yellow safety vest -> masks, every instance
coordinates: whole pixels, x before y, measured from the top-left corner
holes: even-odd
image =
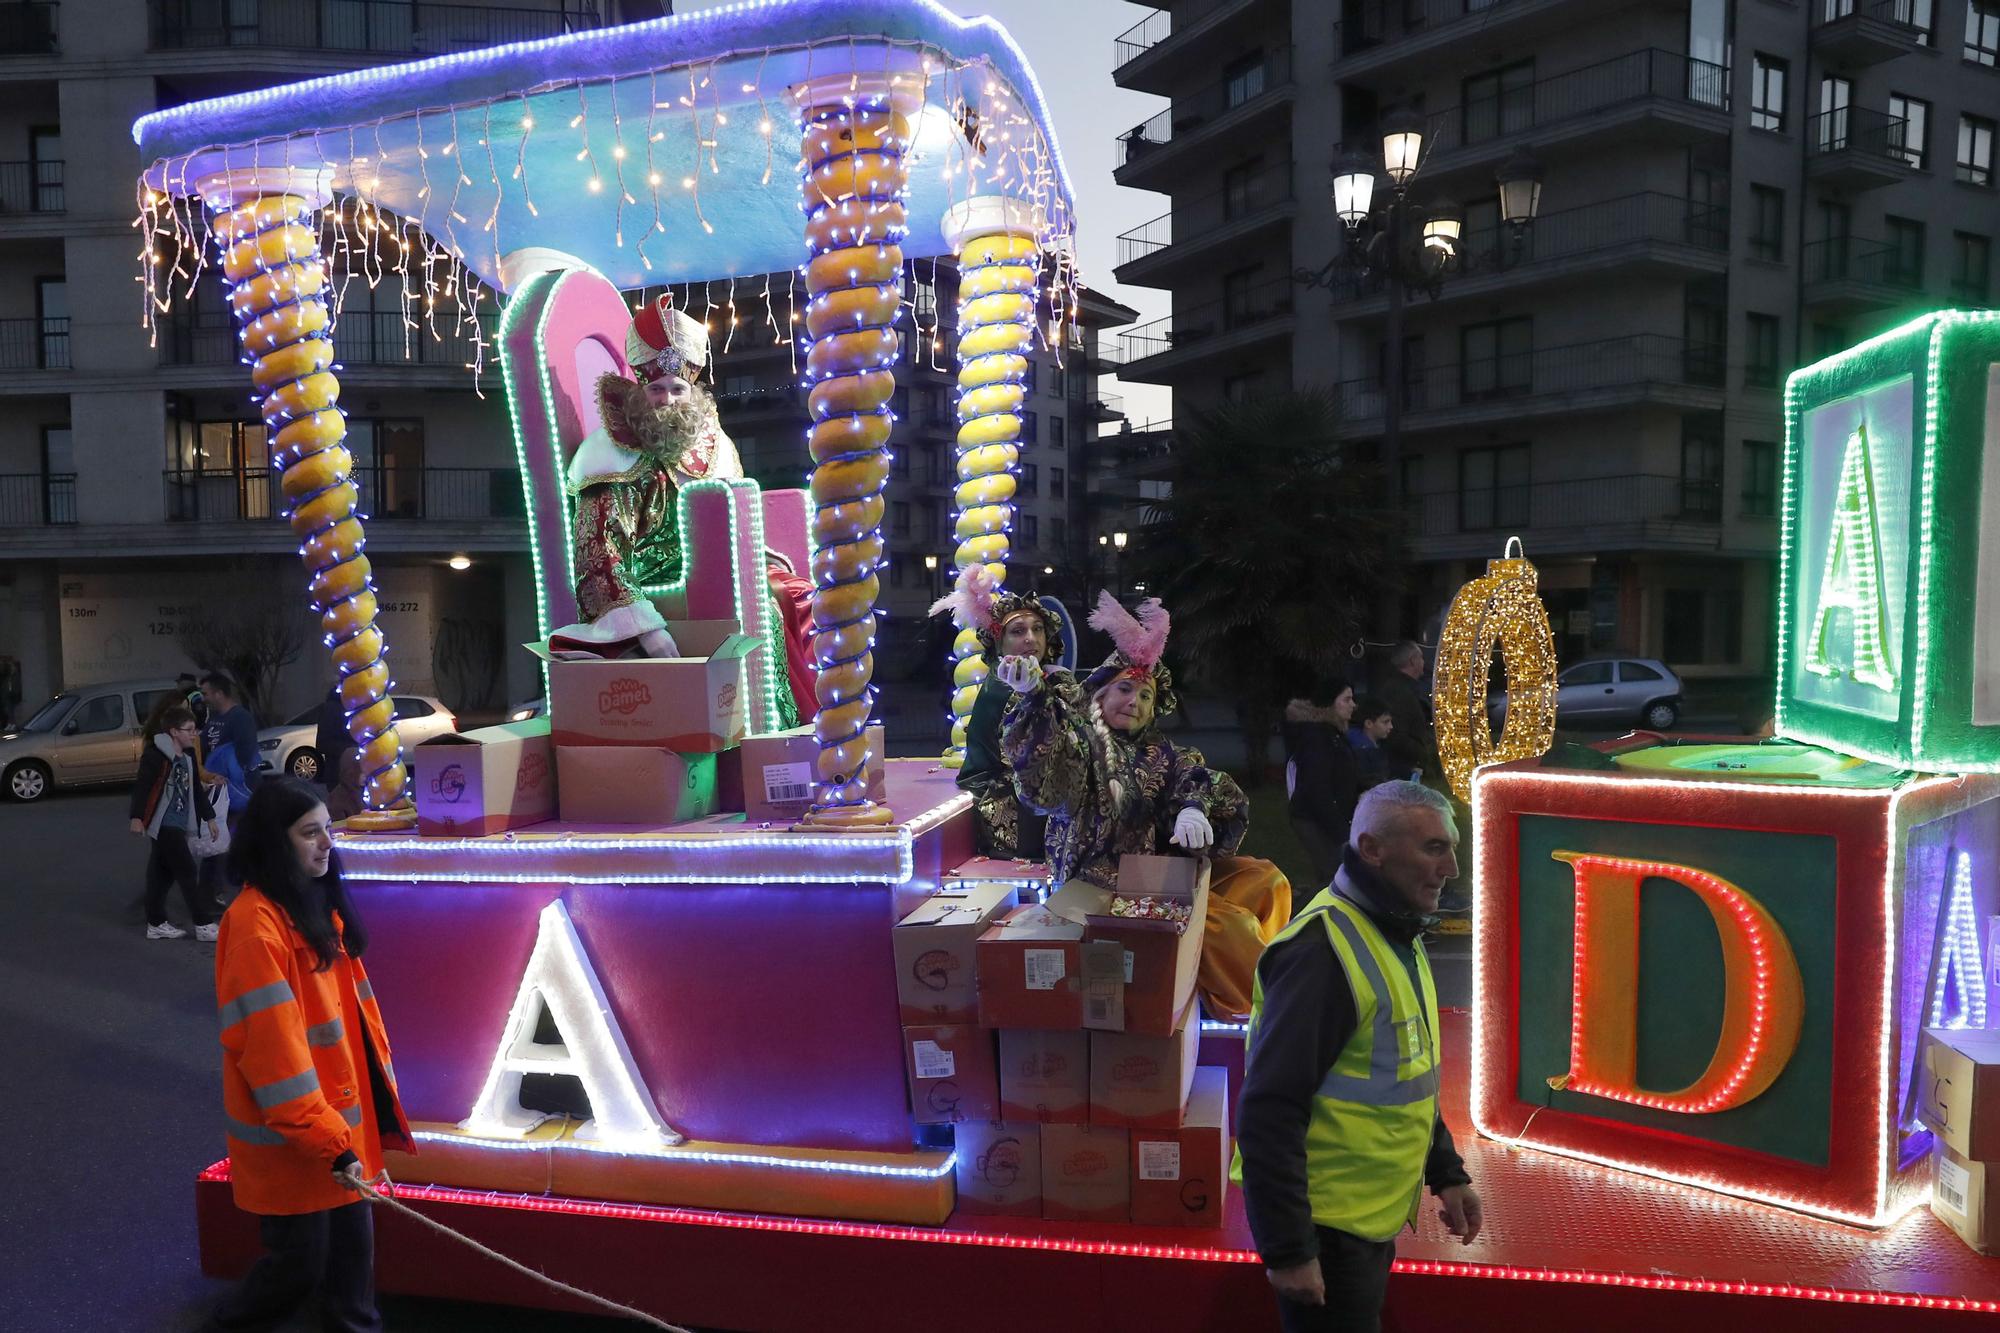
[[[1366,913],[1330,888],[1322,890],[1272,942],[1273,946],[1304,930],[1320,930],[1340,961],[1355,1001],[1357,1025],[1315,1094],[1305,1142],[1309,1200],[1314,1223],[1373,1241],[1389,1240],[1416,1216],[1438,1107],[1437,995],[1422,942],[1412,941],[1422,997],[1390,944]],[[1264,1001],[1261,974],[1256,981],[1246,1045],[1246,1064],[1255,1060],[1257,1029]],[[1232,1164],[1232,1178],[1241,1184],[1240,1147]]]

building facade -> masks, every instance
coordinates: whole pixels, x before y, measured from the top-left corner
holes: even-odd
[[[1169,212],[1121,238],[1119,280],[1172,290],[1173,315],[1125,335],[1123,378],[1172,385],[1178,411],[1255,393],[1319,387],[1336,396],[1346,440],[1382,444],[1391,395],[1415,584],[1385,632],[1423,633],[1459,584],[1515,534],[1537,562],[1563,660],[1608,650],[1664,657],[1693,676],[1763,674],[1771,662],[1783,376],[1791,369],[1928,309],[1990,302],[1995,114],[2000,112],[2000,5],[1984,0],[1703,0],[1667,4],[1596,0],[1184,0],[1154,6],[1114,47],[1118,83],[1171,98],[1170,108],[1120,136],[1119,183],[1169,195]],[[1380,278],[1335,263],[1330,292],[1294,276],[1325,269],[1348,245],[1331,199],[1329,157],[1346,148],[1381,156],[1382,117],[1405,108],[1421,116],[1424,148],[1408,197],[1418,208],[1463,218],[1456,254],[1432,291],[1405,290],[1398,386],[1385,383],[1391,298]],[[1500,219],[1495,168],[1525,147],[1545,169],[1538,217],[1519,231]]]

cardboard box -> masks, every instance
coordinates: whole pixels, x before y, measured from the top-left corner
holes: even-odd
[[[995,1028],[1073,1029],[1081,1027],[1083,1008],[1081,967],[1083,928],[1036,905],[1022,905],[980,934],[976,948],[979,1023]]]
[[[865,766],[867,799],[884,803],[887,799],[886,770],[886,724],[875,722],[864,728],[868,755]]]
[[[1064,1031],[1004,1029],[999,1032],[1001,1118],[1010,1122],[1085,1123],[1089,1120],[1089,1034],[1077,1029]]]
[[[548,663],[548,711],[556,746],[615,745],[661,748],[683,753],[714,753],[736,746],[746,734],[742,660],[763,646],[757,638],[742,634],[736,621],[672,621],[670,629],[684,658],[556,660],[544,644],[528,644],[529,649]]]
[[[1131,1221],[1142,1224],[1197,1227],[1221,1227],[1230,1158],[1227,1070],[1211,1066],[1196,1070],[1183,1119],[1174,1131],[1136,1129],[1131,1132]]]
[[[416,746],[413,757],[419,832],[424,835],[483,836],[555,818],[557,781],[548,719],[537,719],[436,736]]]
[[[1081,1022],[1088,1028],[1169,1037],[1194,992],[1204,934],[1209,887],[1208,861],[1185,857],[1126,855],[1120,861],[1118,893],[1075,879],[1049,896],[1047,910],[1083,928],[1086,946],[1117,947],[1122,953],[1123,986],[1115,996],[1101,986],[1093,986]],[[1184,928],[1173,922],[1112,916],[1113,898],[1149,896],[1177,899],[1189,903],[1190,915]]]
[[[916,1124],[956,1124],[968,1120],[992,1120],[1001,1116],[993,1033],[970,1025],[905,1026],[904,1041],[907,1080]]]
[[[2000,1213],[1996,1213],[1988,1176],[1990,1163],[1961,1156],[1940,1142],[1935,1144],[1933,1155],[1934,1176],[1929,1204],[1932,1213],[1978,1253],[1990,1255],[2000,1250]]]
[[[1130,1212],[1129,1137],[1127,1130],[1074,1124],[1047,1124],[1042,1127],[1042,1215],[1046,1220],[1087,1221],[1128,1221]]]
[[[793,823],[804,815],[812,803],[819,747],[812,724],[784,731],[745,737],[733,759],[742,776],[743,809],[748,823]]]
[[[1172,1130],[1180,1125],[1197,1065],[1200,1028],[1197,1005],[1192,1000],[1182,1013],[1180,1030],[1167,1037],[1098,1031],[1090,1033],[1090,1122],[1094,1124]]]
[[[1018,891],[1009,884],[948,885],[905,917],[892,931],[892,950],[897,971],[898,996],[903,1023],[971,1023],[977,1020],[976,947],[980,936],[996,919],[1017,906]]]
[[[567,822],[665,826],[714,814],[717,804],[717,757],[712,754],[682,754],[671,750],[622,746],[559,746],[555,747],[563,818]]]
[[[1036,1124],[1020,1124],[991,1121],[965,1121],[955,1128],[957,1203],[959,1211],[976,1214],[1038,1217],[1041,1212],[1041,1127]]]
[[[2000,1159],[2000,1030],[1961,1030],[1927,1029],[1922,1037],[1923,1049],[1917,1110],[1922,1123],[1959,1158],[1986,1161]]]

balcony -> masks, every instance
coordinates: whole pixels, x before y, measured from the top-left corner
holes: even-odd
[[[68,318],[44,317],[0,320],[0,371],[66,370],[70,368],[69,323]]]
[[[1872,189],[1911,179],[1920,172],[1921,146],[1906,146],[1907,120],[1867,108],[1851,106],[1817,113],[1807,119],[1807,171],[1812,180],[1823,186],[1848,191]]]
[[[1466,233],[1436,304],[1527,285],[1590,280],[1614,271],[1674,276],[1726,271],[1729,240],[1729,209],[1666,194],[1644,192],[1541,215],[1517,240],[1503,223]],[[1336,294],[1338,318],[1371,317],[1386,308],[1385,281],[1378,276],[1348,280]]]
[[[1236,22],[1258,8],[1263,0],[1185,0],[1171,13],[1164,8],[1150,14],[1114,39],[1113,79],[1120,86],[1138,91],[1168,94],[1178,79],[1212,61],[1214,48],[1210,44],[1227,33]]]
[[[1507,536],[1519,536],[1528,550],[1545,554],[1594,554],[1623,551],[1714,551],[1721,546],[1721,485],[1674,476],[1638,474],[1550,482],[1478,487],[1412,496],[1408,499],[1412,553],[1421,560],[1468,559],[1494,555]]]
[[[351,309],[340,315],[332,334],[338,367],[428,368],[453,381],[473,366],[479,350],[470,332],[452,319],[439,319],[437,339],[420,319],[414,328],[407,327],[401,312]],[[237,365],[243,357],[232,317],[212,312],[193,313],[178,311],[161,325],[160,361],[162,365],[197,366]],[[496,354],[493,341],[498,316],[482,317],[486,365],[491,369]]]
[[[806,413],[804,392],[796,385],[787,383],[780,385],[756,385],[751,387],[718,389],[715,394],[718,407],[721,411],[738,413],[747,416],[781,413],[804,421]]]
[[[37,55],[56,54],[59,49],[58,37],[60,5],[54,0],[13,0],[0,6],[0,55]]]
[[[430,3],[424,0],[157,0],[149,0],[152,49],[281,48],[404,56],[439,55],[602,28],[609,22],[588,2],[555,8]]]
[[[34,214],[58,214],[65,211],[64,162],[60,160],[0,162],[0,217]]]
[[[1623,409],[1642,404],[1656,404],[1684,410],[1718,410],[1723,406],[1726,349],[1660,335],[1638,334],[1414,369],[1407,374],[1401,400],[1400,430],[1411,434],[1480,425]],[[1338,384],[1344,437],[1366,436],[1380,430],[1386,390],[1376,377]]]
[[[1176,201],[1176,208],[1119,237],[1117,280],[1142,285],[1171,286],[1170,276],[1213,256],[1219,247],[1240,245],[1268,228],[1289,222],[1297,213],[1293,164],[1285,162],[1230,179],[1223,188],[1186,202]]]
[[[1915,23],[1917,0],[1810,0],[1812,16],[1810,42],[1813,55],[1844,69],[1853,70],[1883,63],[1929,45],[1929,32]]]
[[[1124,359],[1120,380],[1170,384],[1192,367],[1213,378],[1232,357],[1243,358],[1270,341],[1289,337],[1295,327],[1295,290],[1289,275],[1245,286],[1217,300],[1182,309],[1167,317],[1123,332]]]
[[[1446,174],[1487,166],[1531,140],[1537,154],[1546,157],[1554,150],[1582,148],[1614,139],[1629,143],[1637,129],[1662,142],[1685,143],[1704,138],[1727,138],[1731,127],[1728,71],[1722,66],[1660,49],[1646,48],[1427,115],[1423,177],[1433,181]]]
[[[1267,116],[1288,108],[1296,94],[1292,48],[1286,47],[1267,52],[1258,65],[1225,77],[1176,102],[1171,107],[1119,137],[1115,178],[1120,185],[1136,188],[1167,189],[1177,165],[1185,167],[1190,149],[1216,142],[1230,130],[1243,131]]]
[[[355,475],[361,494],[361,507],[373,524],[393,524],[403,520],[448,521],[519,520],[526,511],[517,469],[418,467],[364,467]],[[272,520],[286,513],[278,469],[230,471],[164,471],[164,514],[168,522],[210,523]]]
[[[1896,250],[1884,243],[1843,236],[1810,242],[1803,247],[1801,269],[1805,306],[1829,313],[1856,314],[1895,308],[1922,294],[1921,268],[1903,264]]]
[[[73,524],[77,522],[74,473],[25,473],[21,474],[0,474],[0,528],[13,528]]]
[[[1632,6],[1635,0],[1346,0],[1336,7],[1342,16],[1334,23],[1335,78],[1347,83],[1369,83],[1424,63],[1440,67],[1463,63],[1457,55],[1441,58],[1442,49],[1463,41],[1477,41],[1483,48],[1524,43],[1578,22]]]

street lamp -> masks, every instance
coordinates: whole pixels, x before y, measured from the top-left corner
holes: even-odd
[[[924,555],[924,566],[926,570],[931,593],[935,597],[939,591],[938,582],[939,558],[934,552]]]
[[[1112,543],[1116,549],[1121,551],[1125,549],[1128,543],[1128,534],[1123,531],[1117,531],[1112,534]]]

